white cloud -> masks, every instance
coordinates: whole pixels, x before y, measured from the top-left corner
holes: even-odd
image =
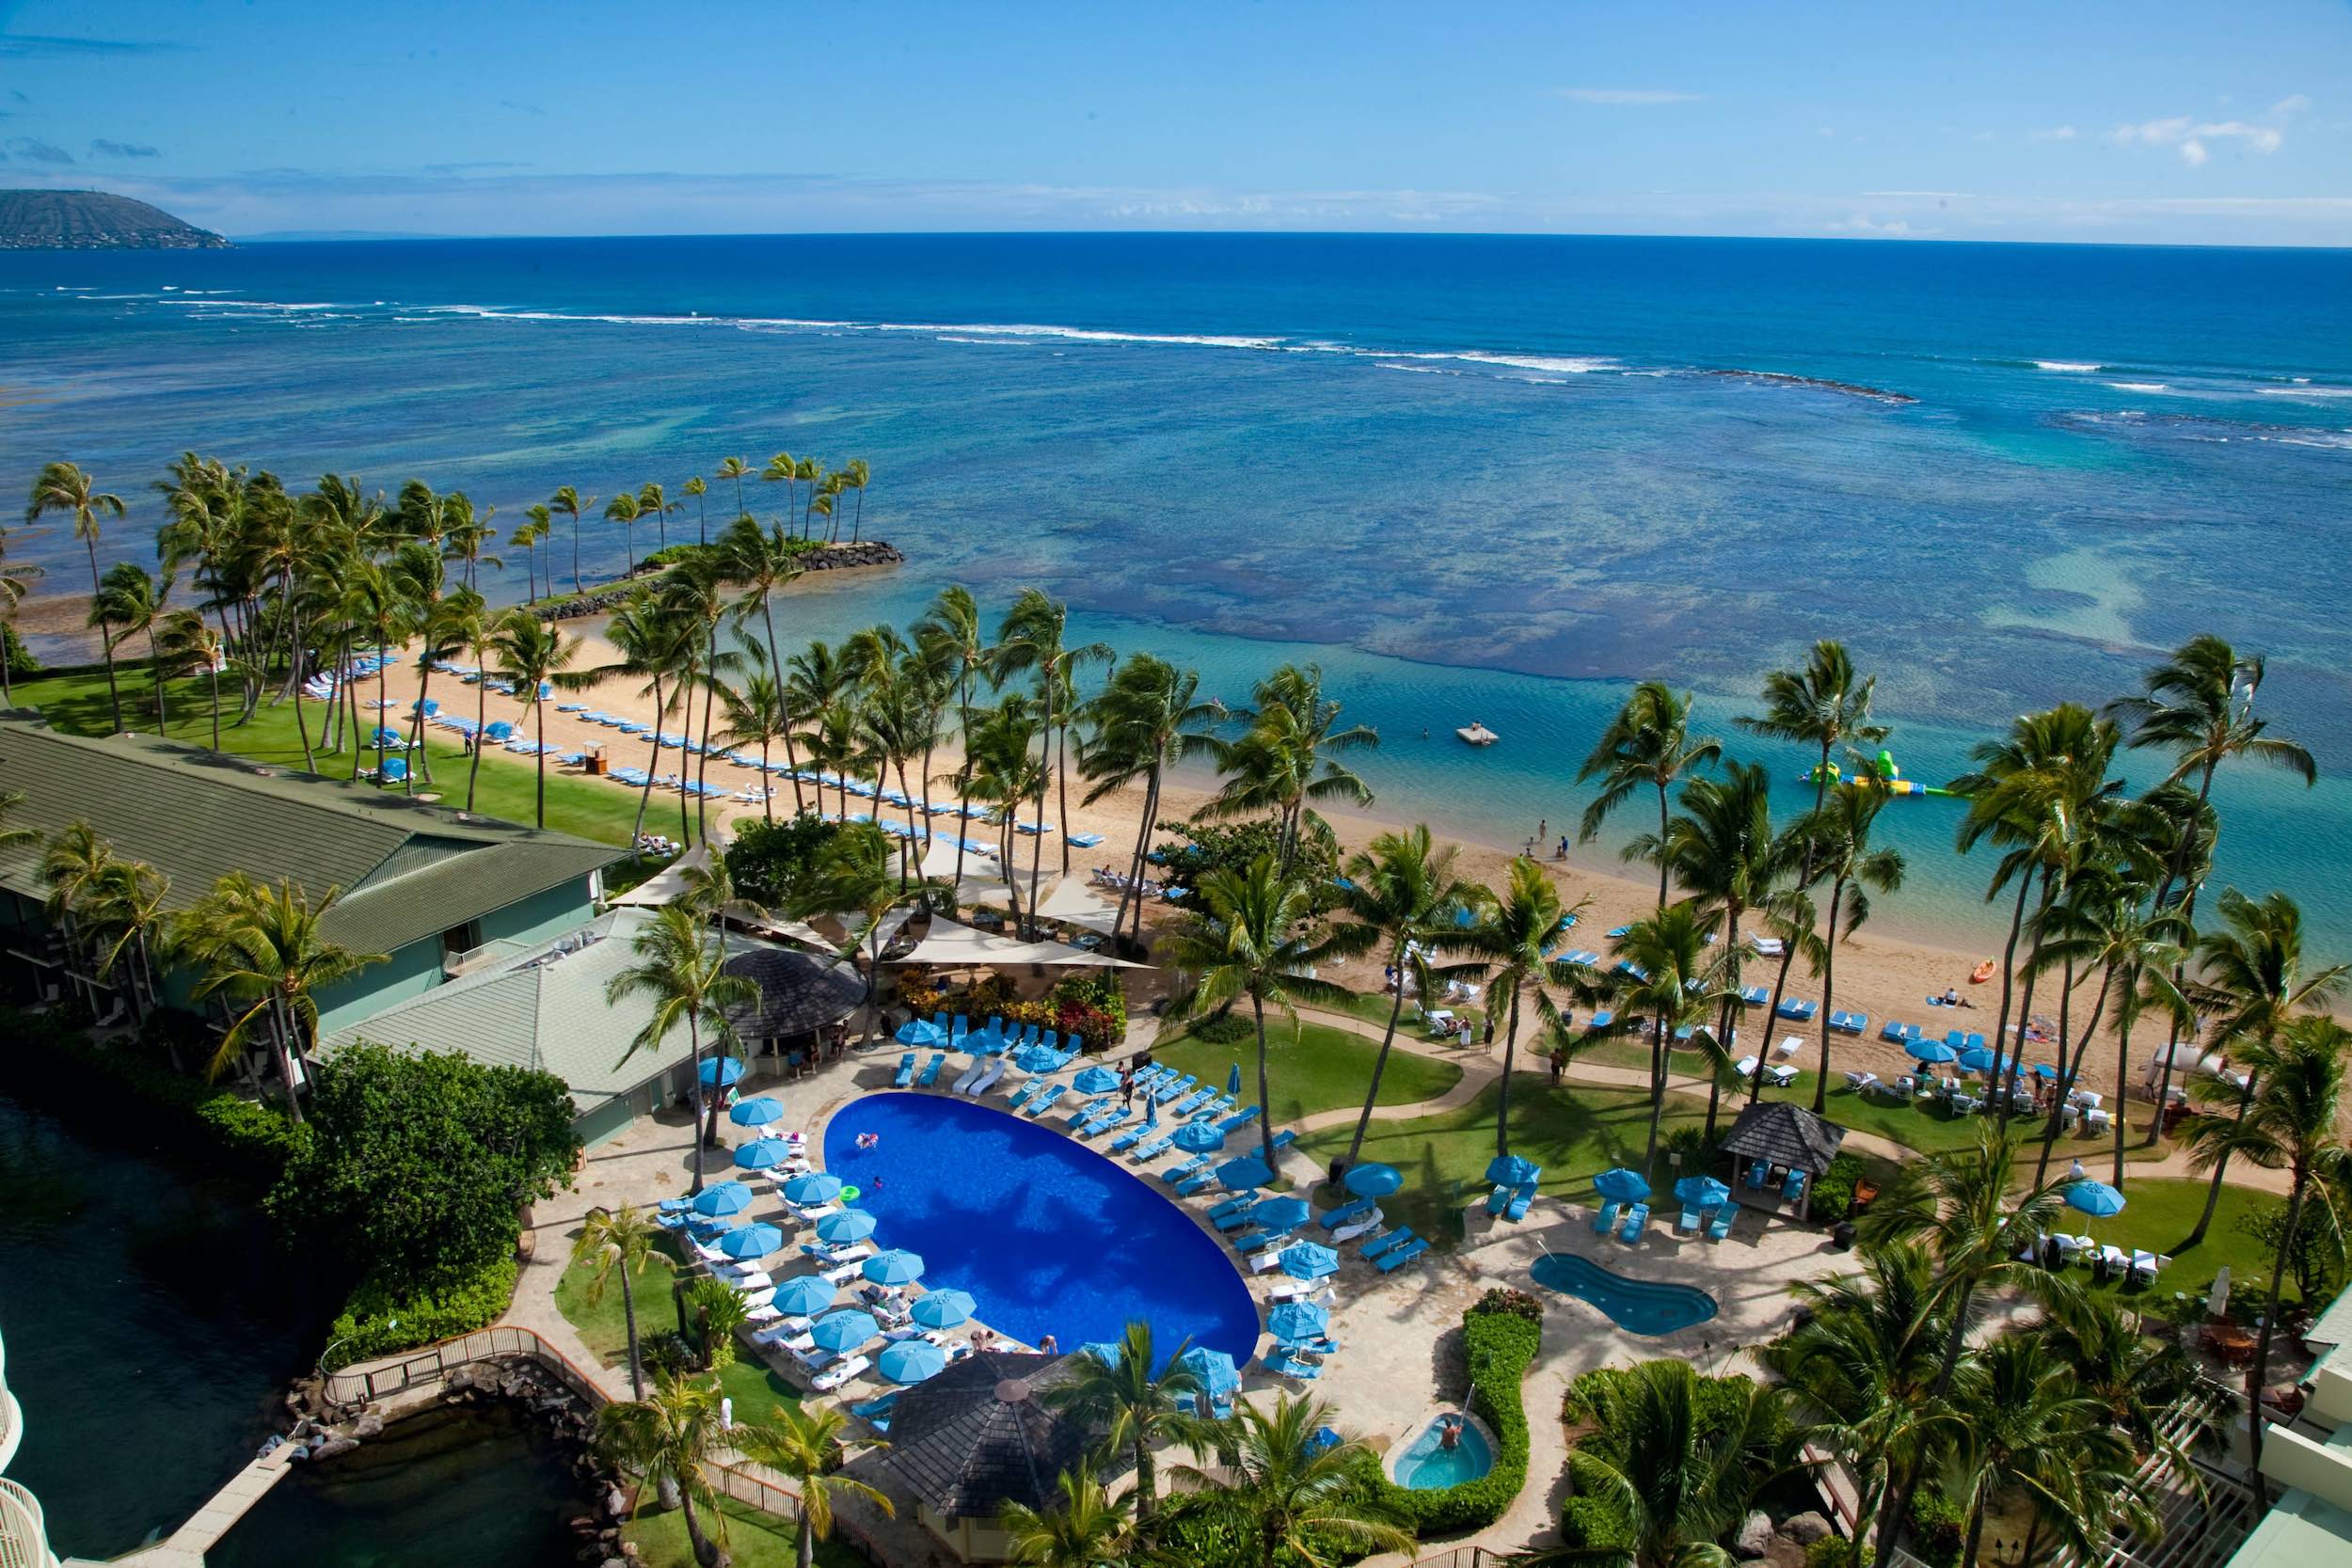
[[[1705,95],[1676,90],[1578,87],[1558,89],[1558,96],[1575,102],[1592,104],[1626,106],[1654,105],[1702,102]]]
[[[2240,120],[2201,121],[2185,115],[2116,126],[2108,135],[2120,147],[2171,148],[2188,166],[2199,167],[2210,161],[2212,144],[2233,141],[2249,151],[2266,155],[2278,151],[2285,139],[2280,125]],[[2272,119],[2283,119],[2299,111],[2299,96],[2283,102],[2272,111]]]
[[[1931,228],[1916,228],[1901,219],[1879,220],[1863,214],[1854,214],[1842,219],[1827,222],[1821,226],[1824,232],[1863,237],[1895,239],[1930,237],[1942,230]]]
[[[2034,141],[2071,141],[2076,139],[2078,133],[2073,124],[2062,124],[2058,126],[2028,132],[2028,139]]]

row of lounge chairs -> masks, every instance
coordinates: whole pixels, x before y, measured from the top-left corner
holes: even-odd
[[[1652,1211],[1647,1203],[1624,1204],[1617,1200],[1605,1201],[1592,1227],[1597,1234],[1607,1235],[1613,1230],[1619,1241],[1629,1245],[1637,1243],[1645,1233]],[[1736,1221],[1738,1210],[1736,1203],[1727,1202],[1705,1208],[1684,1205],[1675,1227],[1677,1235],[1694,1236],[1704,1232],[1708,1241],[1719,1243],[1727,1238]]]

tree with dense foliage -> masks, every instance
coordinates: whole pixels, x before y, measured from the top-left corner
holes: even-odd
[[[642,1477],[664,1505],[678,1507],[694,1561],[701,1568],[723,1568],[731,1560],[724,1548],[726,1519],[709,1474],[723,1449],[737,1439],[722,1426],[722,1395],[715,1382],[702,1386],[662,1371],[651,1398],[610,1403],[597,1412],[595,1443],[599,1455],[622,1470]],[[705,1532],[701,1511],[707,1510],[718,1533],[716,1540]],[[637,1506],[643,1508],[644,1493],[641,1489]]]
[[[735,1036],[731,1013],[758,1004],[758,985],[744,976],[726,973],[724,943],[711,935],[697,911],[675,902],[658,909],[630,941],[636,962],[612,977],[605,990],[608,1006],[641,995],[652,1001],[653,1013],[624,1053],[623,1062],[642,1051],[659,1053],[664,1041],[682,1024],[689,1034],[695,1120],[700,1125],[708,1093],[703,1080],[703,1052],[706,1037],[722,1047]],[[700,1194],[705,1180],[704,1149],[714,1139],[699,1134],[693,1141],[691,1193]]]
[[[534,825],[546,828],[546,710],[548,689],[570,671],[583,645],[583,639],[564,635],[553,622],[543,621],[528,610],[517,608],[501,617],[489,642],[497,672],[514,684],[517,694],[536,721],[536,784]],[[479,736],[475,740],[477,751],[484,742]]]
[[[1574,977],[1575,991],[1581,1002],[1605,1005],[1613,1015],[1607,1024],[1586,1030],[1588,1037],[1626,1037],[1646,1033],[1650,1047],[1649,1115],[1644,1165],[1649,1169],[1656,1161],[1672,1053],[1677,1036],[1687,1030],[1689,1043],[1703,1053],[1711,1076],[1720,1082],[1730,1063],[1726,1049],[1712,1032],[1727,993],[1723,971],[1707,947],[1708,924],[1688,901],[1673,904],[1631,924],[1614,944],[1616,962],[1607,973],[1586,969]]]
[[[1172,1472],[1190,1489],[1175,1506],[1184,1513],[1200,1513],[1232,1523],[1254,1544],[1249,1558],[1260,1568],[1276,1568],[1286,1562],[1319,1563],[1334,1546],[1359,1552],[1411,1550],[1414,1539],[1396,1523],[1384,1503],[1357,1485],[1357,1472],[1368,1451],[1360,1440],[1344,1436],[1336,1444],[1318,1441],[1317,1434],[1332,1423],[1330,1409],[1322,1402],[1280,1396],[1269,1412],[1251,1400],[1239,1401],[1232,1418],[1195,1425],[1184,1441],[1199,1458],[1216,1458],[1216,1472],[1181,1465]]]
[[[46,464],[34,482],[25,515],[28,525],[54,512],[69,515],[75,541],[85,544],[89,564],[94,602],[104,597],[96,551],[105,517],[121,518],[126,508],[119,496],[98,490],[89,476],[73,463],[60,460]],[[122,725],[111,629],[103,621],[100,627],[108,683],[113,732],[120,732]]]
[[[1549,986],[1570,977],[1569,970],[1549,958],[1550,951],[1576,914],[1565,905],[1557,885],[1535,861],[1521,856],[1512,860],[1502,890],[1482,890],[1472,908],[1472,925],[1448,933],[1447,948],[1492,967],[1486,1000],[1490,1018],[1496,1009],[1503,1009],[1504,1067],[1498,1083],[1496,1140],[1498,1159],[1509,1154],[1511,1081],[1523,1010],[1532,1008],[1541,1037],[1558,1049],[1566,1044],[1565,1026]]]
[[[1820,946],[1820,975],[1823,990],[1820,1005],[1820,1057],[1812,1107],[1815,1116],[1825,1115],[1827,1090],[1833,1069],[1831,1020],[1836,998],[1835,962],[1838,945],[1867,923],[1871,911],[1870,893],[1891,894],[1901,885],[1906,864],[1899,850],[1871,844],[1872,829],[1889,796],[1875,786],[1846,783],[1831,793],[1808,821],[1805,836],[1813,875],[1828,884],[1828,896],[1822,907],[1827,922]]]
[[[1083,1352],[1073,1362],[1073,1375],[1047,1391],[1048,1405],[1102,1433],[1104,1450],[1130,1449],[1136,1468],[1134,1510],[1137,1521],[1150,1521],[1158,1497],[1152,1449],[1182,1430],[1204,1386],[1198,1371],[1182,1360],[1191,1341],[1181,1342],[1163,1363],[1157,1358],[1150,1323],[1130,1320],[1108,1358],[1093,1348]]]
[[[1041,1510],[1017,1502],[1009,1505],[998,1525],[1008,1537],[1009,1561],[1040,1568],[1124,1568],[1136,1544],[1136,1494],[1111,1495],[1096,1477],[1092,1467],[1082,1461],[1078,1468],[1058,1476],[1059,1502]]]
[[[1367,724],[1340,728],[1341,702],[1325,697],[1321,666],[1284,664],[1255,687],[1248,730],[1237,739],[1218,742],[1214,752],[1225,783],[1208,809],[1212,815],[1230,816],[1271,811],[1279,824],[1279,857],[1285,872],[1293,869],[1308,829],[1328,832],[1311,803],[1334,800],[1360,809],[1373,803],[1373,789],[1341,758],[1378,745],[1377,734]]]
[[[640,1209],[626,1205],[616,1211],[598,1206],[588,1212],[575,1240],[570,1259],[574,1268],[586,1267],[594,1271],[585,1294],[590,1307],[599,1303],[607,1281],[617,1276],[622,1295],[628,1369],[633,1398],[644,1399],[644,1381],[632,1279],[642,1274],[657,1244],[658,1228]]]
[[[795,1548],[800,1568],[812,1568],[817,1543],[832,1536],[836,1511],[835,1496],[853,1496],[879,1509],[886,1516],[895,1515],[895,1505],[886,1495],[866,1483],[841,1473],[840,1467],[850,1447],[880,1447],[844,1436],[848,1418],[837,1408],[801,1403],[772,1405],[769,1420],[737,1428],[729,1435],[734,1447],[749,1460],[785,1476],[791,1481],[801,1504]]]
[[[1662,850],[1669,831],[1669,792],[1685,774],[1708,768],[1722,754],[1720,740],[1691,735],[1692,698],[1656,680],[1638,684],[1597,739],[1576,774],[1578,784],[1600,780],[1601,790],[1584,810],[1579,831],[1579,842],[1591,843],[1614,809],[1645,784],[1656,792],[1659,826],[1652,848]],[[1671,866],[1662,856],[1656,857],[1659,872],[1658,906],[1666,905]],[[1642,858],[1639,840],[1627,850],[1629,860]]]
[[[1214,729],[1226,716],[1222,704],[1199,697],[1199,672],[1179,669],[1147,653],[1131,654],[1083,711],[1092,732],[1081,745],[1079,769],[1094,784],[1081,802],[1089,805],[1120,788],[1141,779],[1144,798],[1136,846],[1131,853],[1112,928],[1115,935],[1133,911],[1133,940],[1141,943],[1142,881],[1160,811],[1162,786],[1168,769],[1185,760],[1210,754],[1215,749]]]
[[[2127,1436],[2107,1423],[2106,1408],[2078,1385],[2068,1369],[2044,1358],[2040,1343],[2026,1336],[2003,1336],[1989,1342],[1962,1372],[1954,1386],[1955,1403],[1968,1415],[1953,1426],[1954,1444],[1944,1490],[1967,1521],[1960,1562],[1978,1562],[1986,1522],[1996,1506],[2011,1511],[2021,1501],[2029,1516],[2024,1561],[2034,1561],[2036,1545],[2047,1534],[2078,1550],[2078,1560],[2087,1560],[2122,1527],[2150,1539],[2156,1533],[2155,1520],[2134,1474],[2139,1459]]]

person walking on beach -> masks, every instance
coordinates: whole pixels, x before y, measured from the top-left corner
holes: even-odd
[[[1549,837],[1548,830],[1548,817],[1539,817],[1539,827],[1534,842],[1539,844]]]

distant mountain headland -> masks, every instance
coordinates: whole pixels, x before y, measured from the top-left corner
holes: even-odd
[[[0,190],[0,249],[170,249],[228,248],[230,244],[222,235],[196,228],[151,205],[124,197],[94,191]]]

